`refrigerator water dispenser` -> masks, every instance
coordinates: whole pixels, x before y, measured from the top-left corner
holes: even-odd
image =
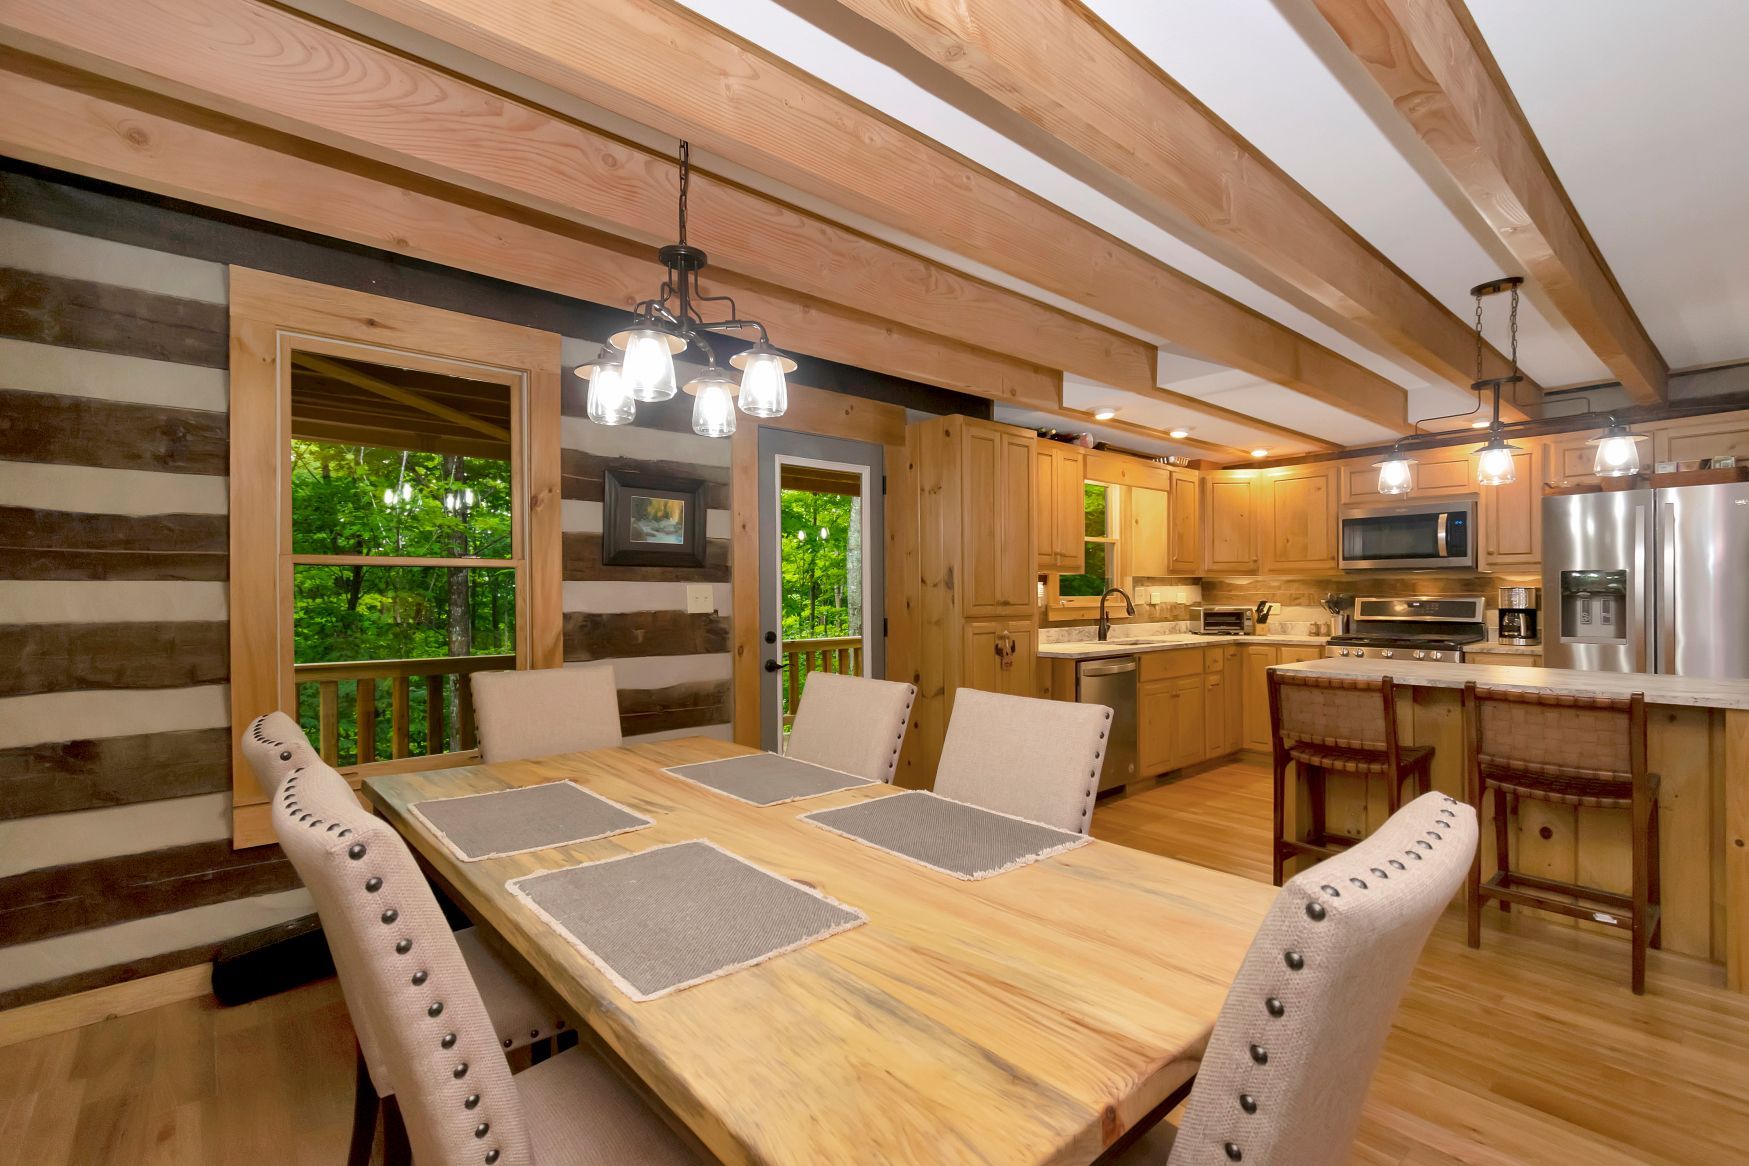
[[[1563,639],[1602,643],[1624,642],[1628,633],[1628,572],[1624,570],[1605,571],[1565,570],[1560,573],[1560,635]]]

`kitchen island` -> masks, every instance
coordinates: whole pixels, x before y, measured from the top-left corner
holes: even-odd
[[[1723,962],[1731,989],[1749,993],[1749,681],[1487,665],[1377,660],[1323,659],[1278,665],[1283,672],[1351,679],[1391,678],[1398,689],[1398,721],[1403,743],[1434,746],[1433,785],[1453,797],[1465,797],[1462,687],[1467,683],[1580,696],[1622,697],[1640,691],[1647,703],[1649,765],[1662,779],[1659,795],[1664,950]],[[1626,816],[1619,811],[1526,802],[1519,807],[1512,835],[1515,869],[1626,892],[1631,876]],[[1365,790],[1357,781],[1331,781],[1327,814],[1332,831],[1358,834],[1375,829],[1387,817],[1385,782],[1375,778]],[[1290,828],[1307,814],[1303,791],[1285,810]],[[1493,830],[1482,829],[1483,870],[1493,870]]]

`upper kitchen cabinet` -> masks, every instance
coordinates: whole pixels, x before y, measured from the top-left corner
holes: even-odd
[[[1128,540],[1126,573],[1133,577],[1158,577],[1172,574],[1170,558],[1170,496],[1168,490],[1136,486],[1128,491]]]
[[[1473,446],[1463,446],[1418,450],[1411,455],[1415,458],[1415,486],[1411,497],[1467,494],[1475,491]],[[1400,502],[1405,498],[1380,494],[1378,490],[1378,462],[1384,459],[1380,456],[1364,458],[1341,464],[1341,503]]]
[[[963,595],[963,614],[971,616],[1033,608],[1035,589],[1034,519],[1036,436],[1011,426],[957,417],[963,435],[961,439]]]
[[[1642,444],[1642,458],[1650,462],[1692,462],[1707,458],[1734,456],[1740,464],[1749,464],[1749,411],[1663,423],[1655,428],[1651,452]],[[1649,470],[1654,468],[1649,464],[1644,467]]]
[[[1335,570],[1337,566],[1337,492],[1333,462],[1267,471],[1256,479],[1262,498],[1262,571],[1267,574],[1293,574]]]
[[[1513,570],[1538,567],[1541,560],[1541,504],[1543,488],[1538,468],[1541,450],[1539,442],[1518,441],[1524,448],[1514,455],[1515,481],[1506,485],[1486,487],[1480,490],[1479,519],[1483,570]],[[1474,447],[1465,447],[1465,453],[1471,453]]]
[[[1178,576],[1199,575],[1202,570],[1202,553],[1200,517],[1201,497],[1201,474],[1192,470],[1172,469],[1169,474],[1168,521],[1168,574]]]
[[[1081,573],[1085,568],[1083,534],[1084,520],[1083,480],[1085,473],[1085,453],[1081,448],[1050,440],[1039,439],[1036,444],[1034,516],[1037,570],[1042,573]]]
[[[1203,570],[1209,574],[1256,574],[1259,569],[1257,526],[1257,479],[1254,471],[1218,471],[1208,474],[1203,481],[1205,528]]]

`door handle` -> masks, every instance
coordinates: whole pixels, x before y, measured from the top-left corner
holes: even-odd
[[[1676,505],[1668,502],[1663,504],[1663,515],[1655,524],[1659,546],[1658,579],[1659,583],[1658,620],[1656,631],[1657,654],[1660,661],[1655,671],[1666,674],[1675,674],[1676,668],[1675,596],[1677,592],[1675,534]]]
[[[764,670],[769,673],[774,673],[780,670],[780,665],[775,659],[768,659],[764,664]]]

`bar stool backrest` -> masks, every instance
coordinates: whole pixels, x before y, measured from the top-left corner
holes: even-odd
[[[1274,705],[1276,738],[1282,742],[1377,750],[1388,750],[1394,738],[1394,714],[1390,679],[1374,680],[1320,677],[1270,671],[1269,676]]]
[[[1580,777],[1626,782],[1645,769],[1645,740],[1643,699],[1638,710],[1639,731],[1635,732],[1635,698],[1584,697],[1484,687],[1471,684],[1476,754],[1483,773],[1509,771],[1554,777]]]

